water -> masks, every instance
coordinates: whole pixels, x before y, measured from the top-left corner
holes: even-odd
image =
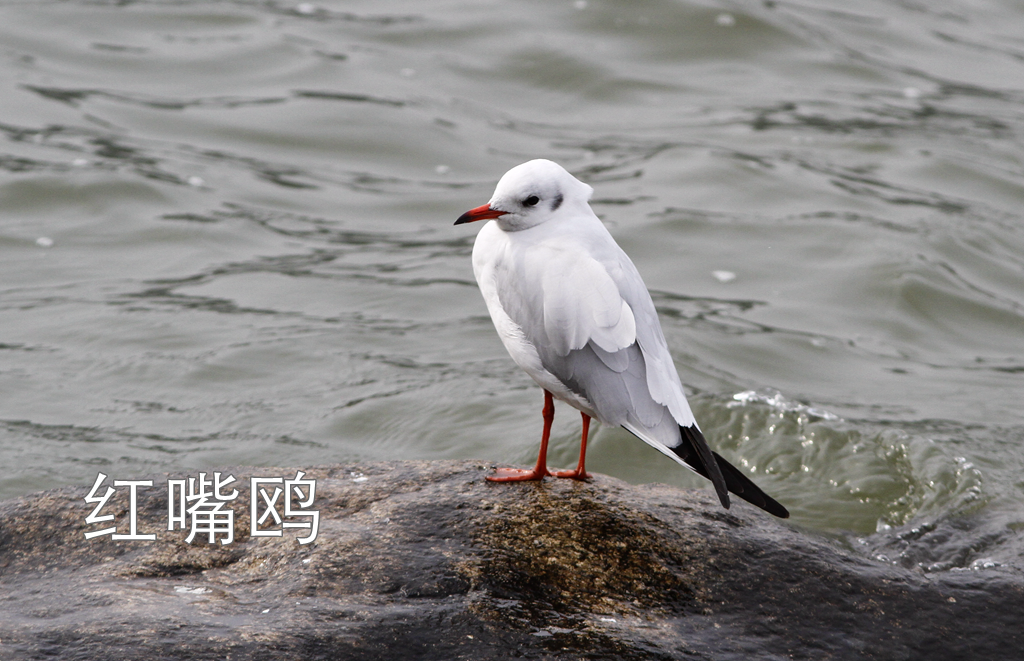
[[[469,258],[476,227],[452,227],[460,212],[485,202],[503,171],[532,157],[552,157],[596,188],[594,207],[645,276],[698,419],[713,444],[792,510],[794,523],[895,562],[937,571],[1024,564],[1024,143],[1024,9],[1015,2],[625,2],[581,1],[508,3],[234,2],[3,2],[0,11],[0,498],[61,485],[89,486],[99,470],[123,480],[153,472],[241,464],[292,466],[359,460],[474,458],[503,463],[531,464],[539,438],[541,393],[503,352],[473,281]],[[631,481],[705,486],[620,430],[597,429],[587,467]],[[579,417],[563,405],[556,416],[551,464],[575,463]]]

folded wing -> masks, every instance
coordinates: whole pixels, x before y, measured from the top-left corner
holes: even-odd
[[[622,426],[663,453],[694,471],[701,472],[672,451],[683,443],[680,428],[696,426],[665,341],[654,305],[634,265],[608,234],[605,241],[586,251],[563,251],[557,242],[533,244],[518,254],[508,255],[509,277],[502,277],[496,289],[502,308],[536,350],[543,367],[570,390],[591,404],[590,413],[606,424]],[[728,507],[727,484],[711,451],[701,435],[695,446],[705,475],[712,481],[724,506]],[[540,283],[528,289],[520,285],[525,282]]]

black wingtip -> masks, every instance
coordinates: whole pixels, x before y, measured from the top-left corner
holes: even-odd
[[[764,492],[742,472],[715,452],[714,454],[731,491],[748,502],[779,518],[789,518],[790,514],[786,508]]]
[[[683,442],[679,447],[673,449],[685,462],[691,465],[701,474],[711,480],[722,505],[727,510],[730,506],[727,482],[719,466],[715,455],[707,443],[703,435],[695,424],[687,427],[680,426],[681,435]],[[680,454],[680,449],[687,448],[686,456]]]
[[[766,494],[742,472],[715,452],[711,451],[701,432],[694,426],[680,427],[683,442],[672,450],[699,474],[713,481],[723,507],[729,508],[728,494],[722,494],[725,489],[752,504],[779,518],[789,518],[790,514],[785,507]],[[705,457],[710,456],[710,463]],[[707,453],[701,452],[702,447]],[[718,480],[713,476],[717,473]]]

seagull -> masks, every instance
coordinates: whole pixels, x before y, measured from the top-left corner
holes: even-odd
[[[543,430],[537,463],[532,469],[500,468],[486,478],[495,482],[540,480],[547,476],[585,480],[591,476],[584,468],[590,419],[623,428],[683,466],[710,480],[723,507],[730,508],[729,492],[780,518],[788,518],[789,512],[711,448],[697,425],[673,362],[651,298],[639,272],[589,206],[593,189],[550,160],[536,159],[514,167],[501,177],[489,202],[461,215],[454,225],[489,220],[477,234],[472,255],[474,274],[497,332],[513,361],[544,389]],[[582,433],[578,465],[575,470],[550,471],[545,463],[555,398],[582,412]]]

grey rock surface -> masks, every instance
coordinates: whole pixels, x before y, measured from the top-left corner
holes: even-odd
[[[186,545],[184,531],[167,532],[167,476],[154,476],[155,487],[138,491],[138,531],[158,535],[155,541],[112,541],[108,535],[88,540],[86,488],[58,489],[0,503],[0,659],[930,659],[1013,659],[1024,649],[1024,580],[1012,573],[986,570],[924,574],[868,560],[738,503],[726,512],[707,494],[660,485],[633,486],[602,475],[587,483],[549,479],[541,483],[493,484],[483,480],[490,468],[475,462],[397,462],[332,465],[303,469],[318,482],[315,505],[321,516],[318,539],[304,546],[296,540],[308,532],[286,531],[282,538],[249,538],[249,476],[294,476],[295,469],[230,467],[219,470],[236,477],[235,540],[226,546],[198,538]],[[128,506],[127,489],[120,489],[105,507],[123,528]]]

